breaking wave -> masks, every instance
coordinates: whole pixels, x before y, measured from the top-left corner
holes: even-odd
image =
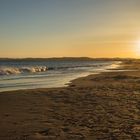
[[[103,67],[107,66],[111,66],[111,68],[115,67],[121,62],[115,62],[117,63],[113,62],[115,63],[97,63],[85,65],[77,65],[71,66],[73,65],[67,66],[61,66],[63,65],[57,66],[48,67],[46,66],[19,66],[21,67],[17,66],[0,66],[0,75],[10,75],[23,74],[30,73],[45,72],[49,70],[65,70],[67,69],[74,70],[78,69],[77,70],[83,69],[87,68],[86,69],[90,67],[99,68],[97,67],[101,68],[103,65]]]
[[[87,65],[83,66],[79,65],[80,66],[70,66],[70,67],[68,66],[64,67],[66,66],[60,67],[62,66],[58,67],[53,67],[39,66],[31,67],[33,66],[27,67],[0,67],[0,75],[8,75],[19,74],[30,73],[45,72],[49,70],[58,70],[73,69],[81,68],[94,67],[92,66],[96,67],[101,66],[103,65]]]
[[[0,75],[7,75],[16,74],[29,73],[44,72],[48,70],[48,68],[44,66],[42,67],[23,67],[19,68],[13,67],[0,67]]]

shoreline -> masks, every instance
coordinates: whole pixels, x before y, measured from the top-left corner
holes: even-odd
[[[17,140],[15,139],[38,140],[73,139],[79,140],[84,139],[90,140],[102,139],[106,140],[111,139],[125,140],[123,139],[131,140],[140,138],[140,106],[140,85],[139,87],[140,79],[140,60],[133,60],[131,61],[125,61],[120,69],[132,70],[136,70],[138,71],[109,72],[105,72],[98,74],[80,78],[73,80],[71,84],[68,87],[60,88],[21,90],[8,92],[0,92],[0,132],[0,139],[5,140]]]
[[[115,70],[119,70],[120,68],[123,69],[120,67],[124,67],[120,65],[123,65],[123,62],[119,60],[119,61],[114,61],[114,64],[109,65],[111,66],[112,65],[116,65],[116,66],[111,68],[105,69],[103,71],[91,74],[84,76],[79,77],[69,81],[70,82],[65,83],[65,85],[58,87],[46,88],[48,87],[43,88],[45,87],[41,88],[36,88],[22,89],[8,90],[0,91],[0,95],[1,94],[9,92],[20,92],[26,90],[26,91],[31,90],[32,90],[47,89],[45,90],[50,89],[55,89],[62,88],[66,88],[70,86],[71,86],[72,82],[73,81],[83,78],[85,78],[89,76],[98,75],[103,73],[109,70],[109,72],[111,72]],[[115,63],[117,62],[118,64]]]

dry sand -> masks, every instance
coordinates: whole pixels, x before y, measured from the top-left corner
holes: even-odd
[[[136,70],[138,71],[112,72],[108,72],[96,75],[93,75],[75,80],[66,88],[46,89],[24,90],[0,93],[0,140],[85,140],[140,140],[140,61],[132,60],[134,61],[126,61],[122,68],[132,70]]]

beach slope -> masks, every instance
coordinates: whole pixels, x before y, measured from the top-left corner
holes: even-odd
[[[106,140],[136,140],[140,139],[140,60],[125,60],[120,69],[120,71],[105,72],[97,75],[92,75],[74,80],[72,82],[69,86],[64,88],[44,89],[25,90],[6,92],[0,93],[0,140],[68,140],[80,140],[84,139],[91,140],[95,140],[99,139]],[[121,71],[121,69],[130,70],[132,71]]]

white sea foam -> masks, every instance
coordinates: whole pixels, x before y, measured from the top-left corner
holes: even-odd
[[[45,66],[40,67],[42,66],[38,67],[20,67],[22,68],[14,67],[0,67],[0,75],[7,75],[16,74],[29,73],[44,72],[48,70],[49,69]]]

